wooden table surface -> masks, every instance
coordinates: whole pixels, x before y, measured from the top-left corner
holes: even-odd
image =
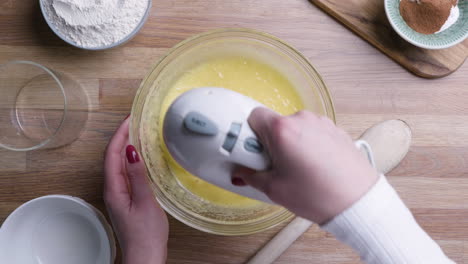
[[[41,16],[37,0],[1,0],[0,5],[0,63],[12,60],[32,60],[68,74],[80,82],[88,93],[92,107],[86,130],[75,143],[59,149],[22,153],[0,151],[0,223],[19,205],[36,197],[49,194],[67,194],[81,197],[102,209],[103,151],[114,130],[129,112],[134,94],[141,80],[155,61],[171,47],[189,36],[212,29],[226,27],[248,27],[268,32],[282,38],[304,53],[323,75],[335,102],[338,124],[356,137],[366,128],[378,121],[393,118],[404,119],[412,127],[414,135],[411,151],[401,165],[389,175],[389,179],[414,213],[419,222],[440,244],[449,256],[459,263],[468,263],[468,64],[464,65],[454,74],[442,79],[428,80],[414,76],[305,0],[154,0],[150,18],[137,37],[125,45],[108,51],[90,52],[72,48],[57,38],[49,29]],[[169,263],[242,263],[247,259],[277,232],[278,228],[259,234],[242,237],[226,237],[204,234],[170,218]],[[313,226],[276,263],[359,263],[359,258],[348,248],[338,243],[333,237]]]

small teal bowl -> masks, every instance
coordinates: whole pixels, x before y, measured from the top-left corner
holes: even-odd
[[[400,0],[385,0],[385,11],[390,22],[395,31],[405,40],[416,46],[427,49],[443,49],[451,47],[465,40],[468,36],[468,0],[459,0],[458,5],[460,11],[460,15],[457,21],[449,28],[441,32],[428,35],[422,34],[417,32],[407,25],[405,21],[402,17],[399,10]]]

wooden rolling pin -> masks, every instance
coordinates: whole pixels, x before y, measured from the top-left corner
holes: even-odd
[[[377,170],[385,174],[397,166],[406,155],[409,150],[411,142],[411,130],[407,124],[400,120],[389,120],[377,124],[366,130],[359,139],[364,140],[371,146]],[[296,217],[271,240],[250,259],[246,264],[268,264],[272,263],[298,239],[303,233],[307,231],[313,223],[303,218]]]

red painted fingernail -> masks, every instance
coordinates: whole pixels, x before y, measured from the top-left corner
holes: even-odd
[[[231,180],[233,185],[238,186],[246,186],[247,184],[245,183],[243,179],[239,178],[232,178],[232,180]]]
[[[126,155],[128,162],[132,164],[140,161],[139,155],[138,154],[134,146],[132,145],[128,145],[126,148]]]

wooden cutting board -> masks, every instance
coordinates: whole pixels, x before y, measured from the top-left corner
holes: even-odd
[[[468,40],[448,49],[440,50],[428,50],[417,47],[407,42],[396,33],[391,26],[386,16],[384,8],[384,0],[309,0],[313,3],[335,18],[358,35],[373,45],[392,59],[411,72],[419,76],[426,78],[438,78],[446,76],[457,70],[464,62],[468,55]]]

